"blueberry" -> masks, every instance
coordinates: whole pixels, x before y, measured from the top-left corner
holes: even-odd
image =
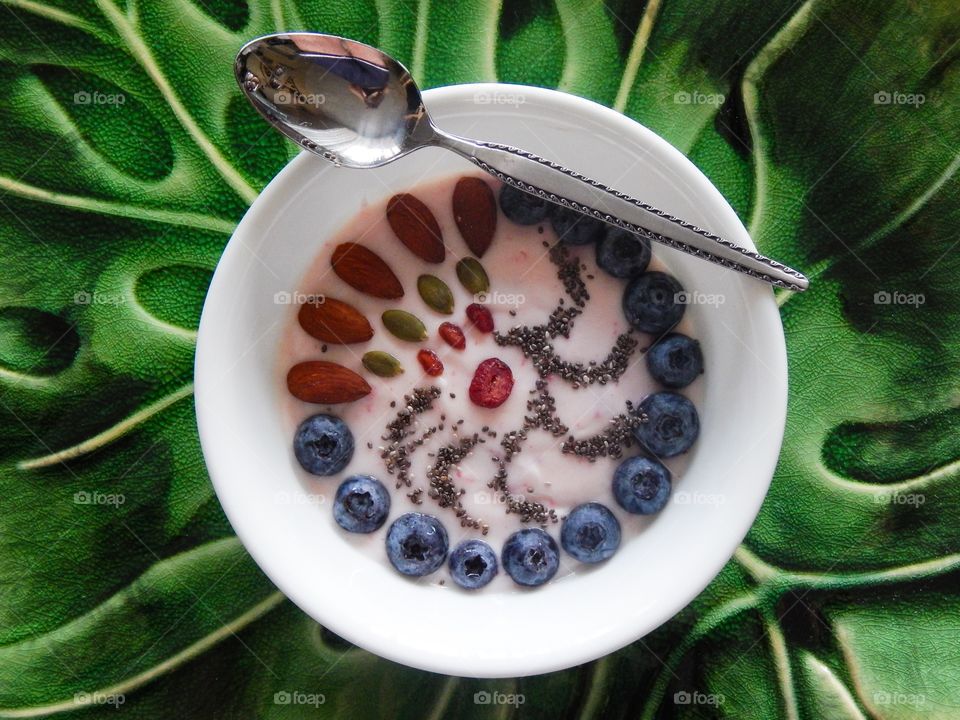
[[[655,459],[644,457],[633,457],[622,462],[614,473],[613,486],[613,494],[619,505],[629,513],[648,515],[660,511],[666,504],[671,491],[671,475],[669,470],[661,463]]]
[[[550,207],[549,201],[537,196],[518,189],[510,185],[504,185],[501,189],[499,196],[500,207],[508,220],[521,225],[534,225],[544,220]]]
[[[554,206],[551,210],[550,217],[552,227],[560,240],[568,245],[588,245],[600,239],[609,226],[603,222],[570,209],[558,206]]]
[[[433,572],[441,566],[447,557],[448,545],[447,533],[440,521],[433,516],[413,512],[402,515],[393,522],[387,531],[386,544],[387,554],[391,563],[400,573],[410,576],[422,576]]]
[[[384,523],[389,513],[391,501],[388,491],[380,481],[370,475],[351,475],[339,486],[334,499],[333,512],[336,522],[345,530],[356,533],[370,533],[380,528]]]
[[[637,413],[646,416],[646,420],[635,427],[634,435],[641,444],[658,457],[672,457],[685,452],[691,447],[699,435],[700,427],[698,414],[692,402],[685,397],[677,393],[665,391],[652,394],[645,398],[637,407]]]
[[[640,331],[659,335],[675,326],[683,316],[685,309],[683,288],[675,278],[662,272],[653,271],[640,274],[628,284],[623,295],[623,311],[630,324]]]
[[[347,424],[340,418],[324,414],[317,414],[306,419],[298,426],[294,440],[294,453],[299,463],[306,471],[316,475],[325,476],[333,475],[341,471],[351,460],[354,450],[354,438]]]
[[[476,539],[471,539],[463,542],[451,552],[449,560],[449,567],[453,580],[460,586],[466,589],[478,589],[488,584],[498,572],[498,564],[495,552],[487,543]]]
[[[563,521],[561,532],[561,544],[565,551],[579,561],[586,563],[596,563],[607,559],[613,555],[619,546],[621,537],[621,530],[619,522],[610,510],[600,503],[591,502],[576,506]]]
[[[699,342],[683,334],[672,333],[659,340],[646,354],[647,367],[653,378],[666,387],[677,389],[687,386],[703,371],[703,358]]]
[[[546,583],[556,574],[559,566],[559,549],[554,539],[544,531],[538,528],[528,528],[515,532],[507,538],[502,551],[502,561],[505,570],[517,584],[525,586],[536,586]]]
[[[596,247],[596,261],[598,266],[614,277],[626,279],[639,275],[646,270],[651,258],[651,247],[648,239],[622,229],[609,226]]]

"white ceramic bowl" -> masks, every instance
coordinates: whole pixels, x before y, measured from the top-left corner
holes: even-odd
[[[694,456],[671,503],[638,536],[625,538],[619,552],[603,566],[532,591],[466,593],[413,582],[341,540],[328,508],[310,501],[292,466],[291,439],[280,421],[282,388],[275,382],[278,342],[291,306],[274,303],[275,293],[296,289],[321,244],[356,213],[363,202],[377,201],[420,181],[475,169],[454,154],[429,148],[377,170],[340,170],[305,152],[290,163],[257,198],[227,246],[211,284],[201,320],[196,361],[196,401],[200,435],[206,463],[224,510],[247,550],[276,585],[304,611],[353,643],[394,661],[437,672],[478,677],[506,677],[548,672],[589,661],[619,648],[655,629],[689,603],[721,569],[747,532],[763,501],[777,460],[785,421],[787,380],[785,346],[780,319],[770,287],[660,246],[653,249],[694,297],[687,311],[705,353],[704,398],[699,408],[703,428]],[[690,161],[653,132],[601,105],[553,90],[493,84],[453,86],[426,91],[424,99],[435,121],[448,131],[518,146],[555,160],[752,249],[749,235],[722,196]]]

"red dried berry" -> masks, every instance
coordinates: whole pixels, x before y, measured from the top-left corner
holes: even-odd
[[[444,341],[457,350],[463,350],[466,345],[465,337],[461,328],[456,324],[449,322],[444,322],[439,327],[439,334]]]
[[[509,396],[513,388],[514,380],[511,370],[508,365],[498,358],[489,358],[479,363],[469,388],[469,395],[472,402],[480,407],[495,408],[503,404]]]
[[[486,333],[492,332],[494,328],[494,321],[489,309],[482,305],[477,303],[472,303],[466,309],[466,314],[471,323],[480,331]]]
[[[434,376],[440,376],[443,372],[444,366],[437,354],[430,350],[422,349],[417,353],[417,358],[427,375]]]

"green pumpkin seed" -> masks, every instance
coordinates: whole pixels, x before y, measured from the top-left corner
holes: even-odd
[[[387,378],[396,376],[404,372],[402,365],[395,357],[384,351],[369,351],[362,356],[361,362],[366,369],[377,376]]]
[[[475,295],[488,292],[490,287],[488,276],[480,262],[473,258],[468,257],[460,260],[456,265],[456,274],[461,283],[470,293]]]
[[[422,321],[414,315],[403,310],[394,309],[385,311],[382,315],[382,321],[387,330],[399,339],[412,342],[419,342],[427,338],[427,330]]]
[[[419,293],[424,301],[431,309],[444,314],[450,314],[453,312],[454,300],[453,295],[450,289],[444,281],[433,275],[425,274],[418,277],[417,285]]]

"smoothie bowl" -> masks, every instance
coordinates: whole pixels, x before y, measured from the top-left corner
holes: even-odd
[[[239,226],[216,271],[201,321],[196,370],[198,422],[207,465],[225,511],[251,555],[280,589],[314,618],[363,648],[408,665],[451,674],[494,677],[546,672],[594,659],[643,636],[686,605],[724,565],[752,523],[769,484],[782,438],[786,397],[785,351],[778,313],[769,288],[668,249],[646,244],[595,221],[569,214],[497,183],[457,157],[428,149],[377,170],[345,170],[304,153],[269,185]],[[686,159],[656,135],[606,108],[561,93],[514,86],[474,85],[431,90],[424,96],[431,113],[454,131],[520,146],[572,167],[752,249],[747,233],[722,197]]]

